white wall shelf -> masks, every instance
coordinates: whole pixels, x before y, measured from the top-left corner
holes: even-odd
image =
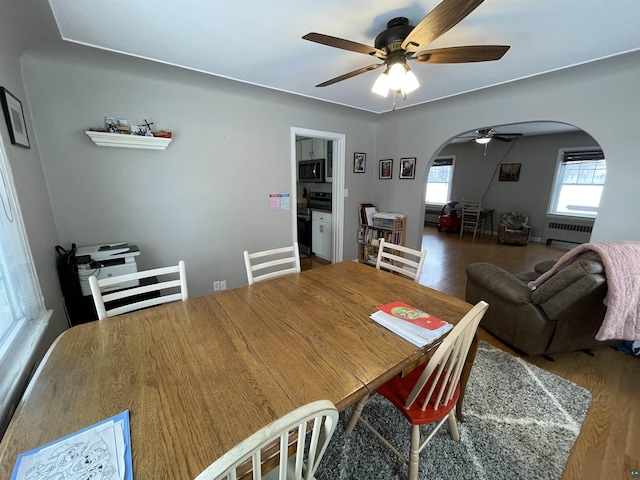
[[[165,150],[172,140],[171,138],[157,137],[152,137],[112,133],[92,131],[84,131],[96,145],[101,146],[128,148],[148,149],[161,150]]]

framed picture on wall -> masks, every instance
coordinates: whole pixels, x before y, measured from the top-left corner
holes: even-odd
[[[502,163],[500,168],[499,181],[519,181],[521,165],[520,163],[516,163],[506,164]]]
[[[392,177],[393,159],[385,159],[379,161],[379,179],[391,179]]]
[[[26,124],[22,104],[20,100],[3,87],[0,87],[0,100],[4,114],[5,119],[9,133],[11,143],[26,148],[30,148]]]
[[[400,169],[399,174],[400,172],[399,179],[415,179],[415,173],[416,157],[410,158],[401,158],[400,163]]]
[[[357,173],[363,173],[365,172],[366,164],[366,154],[364,153],[354,153],[354,172]]]

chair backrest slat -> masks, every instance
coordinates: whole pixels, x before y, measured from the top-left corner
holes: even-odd
[[[437,411],[439,404],[447,404],[454,394],[473,338],[480,322],[488,307],[487,302],[481,301],[471,309],[449,333],[430,360],[405,402],[405,407],[409,408],[416,400],[427,383],[431,378],[430,386],[420,408],[424,411],[430,402]]]
[[[376,269],[383,269],[395,272],[401,274],[410,278],[416,282],[418,282],[422,272],[427,252],[426,250],[419,251],[408,247],[387,242],[383,239],[380,239],[377,259],[376,264]]]
[[[273,460],[273,455],[262,456],[262,452],[276,442],[278,448],[271,453],[277,453],[277,479],[312,480],[338,422],[338,413],[334,405],[329,400],[320,400],[300,407],[259,430],[224,454],[197,476],[195,480],[237,480],[238,476],[258,480],[264,477],[265,462]],[[307,460],[305,465],[304,458],[307,452]]]
[[[178,265],[141,271],[134,273],[100,279],[94,276],[88,279],[99,320],[140,309],[180,300],[188,300],[188,292],[186,280],[186,269],[184,261],[179,261]],[[112,292],[103,292],[103,290],[114,285],[134,280],[147,280],[148,278],[152,283],[147,284]],[[125,301],[125,304],[107,309],[106,304],[115,301]],[[158,282],[158,277],[177,274],[177,279],[162,280]],[[162,294],[162,290],[177,289],[177,293]],[[149,297],[148,294],[157,293],[157,296]],[[147,295],[147,297],[137,297],[141,295]]]
[[[249,285],[257,282],[295,273],[299,273],[301,269],[298,243],[296,242],[291,246],[283,247],[252,253],[244,251],[245,266]],[[283,269],[282,266],[288,266]]]

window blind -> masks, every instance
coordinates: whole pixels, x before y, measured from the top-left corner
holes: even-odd
[[[591,161],[604,160],[605,158],[602,150],[598,149],[592,150],[568,151],[563,151],[563,156],[562,163],[578,162],[585,161]]]

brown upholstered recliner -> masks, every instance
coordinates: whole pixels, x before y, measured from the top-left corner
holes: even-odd
[[[535,290],[531,290],[526,284],[551,268],[556,261],[547,261],[536,265],[534,271],[517,274],[512,274],[495,265],[487,263],[474,263],[467,267],[466,301],[472,304],[484,299],[490,306],[480,326],[511,346],[529,355],[549,354],[557,352],[587,349],[608,343],[594,340],[603,320],[606,308],[603,302],[607,289],[604,267],[596,253],[590,252],[581,256],[571,265],[559,271]]]
[[[528,215],[523,212],[503,212],[500,217],[498,228],[498,240],[500,243],[521,245],[527,245],[532,227],[527,225],[528,219]]]

